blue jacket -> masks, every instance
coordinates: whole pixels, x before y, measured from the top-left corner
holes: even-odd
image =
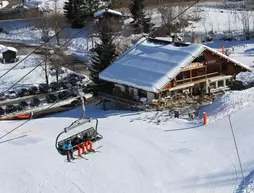
[[[64,150],[71,149],[72,147],[71,143],[65,143],[62,147]]]

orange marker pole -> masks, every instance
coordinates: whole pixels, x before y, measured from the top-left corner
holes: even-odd
[[[222,46],[222,54],[226,53],[225,52],[225,48],[226,47]]]
[[[207,113],[205,112],[204,111],[203,116],[204,125],[207,125]]]

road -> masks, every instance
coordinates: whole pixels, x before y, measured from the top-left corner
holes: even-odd
[[[16,42],[14,42],[0,41],[0,44],[7,46],[14,47],[20,52],[17,52],[21,55],[26,55],[30,54],[30,53],[35,51],[39,46],[37,45],[30,45],[22,43]],[[89,76],[89,72],[87,68],[88,64],[84,62],[73,60],[74,59],[70,56],[68,56],[70,63],[69,62],[63,67],[65,67],[75,72],[83,74],[87,76]],[[44,48],[39,48],[34,54],[43,55],[41,51]]]

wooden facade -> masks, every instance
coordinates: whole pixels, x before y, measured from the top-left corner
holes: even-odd
[[[225,76],[238,74],[238,73],[243,71],[247,71],[247,70],[227,59],[208,50],[205,50],[201,55],[190,64],[181,70],[181,72],[162,88],[161,91],[166,91],[170,89],[171,88],[190,83],[200,82],[205,81],[210,78],[221,77]]]

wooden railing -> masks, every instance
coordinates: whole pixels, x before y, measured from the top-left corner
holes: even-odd
[[[207,78],[221,74],[218,72],[214,72],[212,73],[206,74],[194,77],[184,79],[180,80],[177,80],[176,83],[181,84],[187,81],[188,82],[190,82],[205,78]]]

